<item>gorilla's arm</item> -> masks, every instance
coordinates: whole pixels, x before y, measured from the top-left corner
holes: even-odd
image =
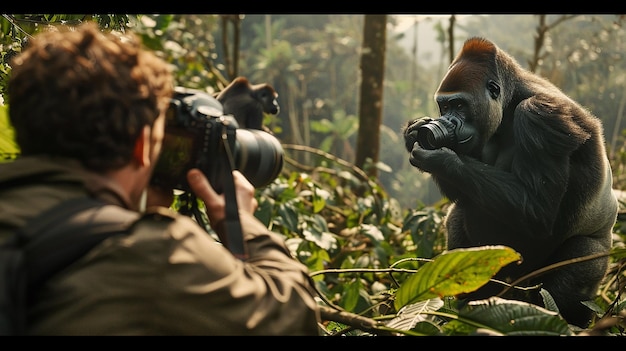
[[[465,155],[458,155],[448,148],[426,150],[415,144],[411,151],[410,161],[412,165],[431,174],[445,196],[465,206],[483,209],[485,214],[519,232],[534,234],[550,233],[568,185],[570,156],[590,135],[572,120],[566,104],[554,104],[555,98],[536,96],[520,102],[511,117],[514,122],[510,124],[514,141],[507,149],[501,149],[498,155],[511,159],[501,163],[510,165],[510,169],[503,169]],[[501,227],[502,232],[509,229]]]

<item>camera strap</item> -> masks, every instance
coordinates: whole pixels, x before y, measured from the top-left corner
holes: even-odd
[[[224,182],[225,208],[226,216],[224,220],[224,224],[225,238],[221,238],[226,242],[222,243],[230,250],[233,255],[242,260],[248,259],[248,255],[243,238],[243,232],[239,216],[234,179],[232,173],[235,169],[235,161],[231,150],[234,149],[236,140],[234,128],[223,128],[222,133],[222,138],[223,144],[228,160],[228,167],[223,167],[224,177],[223,175]]]

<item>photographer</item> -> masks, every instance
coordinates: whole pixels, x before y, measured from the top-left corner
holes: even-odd
[[[42,212],[68,199],[88,195],[123,209],[124,218],[137,214],[127,234],[109,237],[46,281],[35,291],[28,291],[27,335],[318,335],[319,314],[306,267],[292,258],[280,235],[271,232],[253,216],[257,205],[252,184],[238,171],[233,172],[240,220],[248,258],[239,260],[189,217],[169,210],[173,197],[171,189],[159,189],[149,185],[165,133],[165,115],[173,90],[173,78],[166,63],[142,48],[137,37],[101,33],[95,24],[86,23],[72,30],[51,30],[35,36],[24,51],[13,60],[8,89],[9,113],[22,154],[17,160],[0,165],[0,241],[4,241]],[[219,234],[225,215],[225,196],[215,192],[202,171],[192,168],[186,178],[193,193],[204,202],[211,225]]]

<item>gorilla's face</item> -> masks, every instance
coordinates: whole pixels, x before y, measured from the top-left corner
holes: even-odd
[[[465,154],[478,154],[487,142],[496,132],[502,120],[503,110],[500,94],[500,86],[495,79],[489,79],[490,68],[472,60],[460,60],[453,62],[434,97],[440,111],[440,118],[452,120],[459,119],[467,129],[472,129],[475,135],[471,142],[454,151]]]
[[[278,94],[274,90],[274,89],[269,86],[265,85],[261,85],[256,91],[256,97],[262,104],[263,108],[263,112],[274,115],[276,115],[280,112],[280,108],[277,100]]]

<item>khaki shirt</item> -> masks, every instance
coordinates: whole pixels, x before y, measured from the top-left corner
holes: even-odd
[[[189,217],[164,208],[152,208],[133,226],[130,234],[107,239],[48,281],[34,296],[28,315],[28,333],[35,335],[318,335],[319,314],[307,268],[291,256],[282,236],[269,230],[251,214],[239,213],[249,257],[246,261],[240,261]],[[23,158],[0,166],[0,209],[12,208],[13,218],[0,211],[0,240],[11,226],[22,225],[38,213],[66,194],[97,193],[123,207],[129,207],[126,200],[101,177],[85,173],[76,165]],[[37,193],[44,200],[37,206],[7,200],[34,198]],[[15,182],[16,168],[20,168],[28,184]],[[32,184],[43,184],[44,179],[50,180],[45,186]],[[49,179],[64,179],[56,184]]]

